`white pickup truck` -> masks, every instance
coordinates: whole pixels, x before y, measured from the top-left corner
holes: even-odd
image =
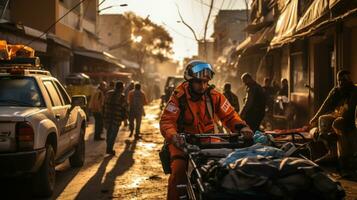
[[[28,58],[24,59],[16,59],[9,61],[0,61],[0,176],[24,176],[31,175],[33,182],[33,191],[36,196],[48,196],[52,195],[54,189],[56,172],[54,167],[68,158],[72,167],[79,167],[83,165],[85,156],[85,147],[84,138],[86,126],[86,116],[81,107],[85,106],[86,102],[85,96],[74,96],[70,98],[64,88],[56,78],[52,77],[49,72],[34,68],[37,58]]]

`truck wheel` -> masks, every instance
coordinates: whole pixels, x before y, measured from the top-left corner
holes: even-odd
[[[71,155],[69,159],[71,167],[75,168],[78,167],[82,167],[84,165],[85,157],[85,145],[84,134],[84,130],[82,127],[80,133],[80,138],[78,144],[76,145],[74,154],[72,156]]]
[[[46,197],[50,197],[53,193],[54,188],[55,184],[56,171],[55,170],[55,154],[53,148],[49,143],[47,146],[46,144],[46,155],[42,165],[39,170],[33,177],[33,193],[35,196]]]

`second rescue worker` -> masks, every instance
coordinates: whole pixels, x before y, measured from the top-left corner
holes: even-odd
[[[186,179],[185,170],[187,166],[187,161],[184,153],[181,148],[183,144],[181,138],[178,133],[198,134],[203,133],[216,133],[216,123],[214,119],[217,117],[223,124],[226,127],[233,132],[241,132],[245,139],[251,140],[253,134],[251,130],[235,111],[226,98],[220,93],[207,84],[213,77],[214,73],[210,64],[202,61],[191,61],[186,67],[184,74],[185,82],[178,86],[172,95],[161,117],[160,124],[161,133],[169,144],[169,149],[171,160],[171,174],[169,178],[167,199],[172,200],[179,199],[185,195],[184,191],[182,192],[176,187],[179,185],[185,185],[187,181]]]

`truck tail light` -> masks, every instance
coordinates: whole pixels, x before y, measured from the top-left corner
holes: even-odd
[[[33,149],[34,141],[34,131],[32,127],[29,123],[25,122],[20,122],[19,124],[18,122],[16,129],[18,145],[18,149],[21,150],[31,150]]]

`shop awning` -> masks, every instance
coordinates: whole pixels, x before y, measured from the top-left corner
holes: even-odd
[[[334,7],[337,3],[341,1],[342,0],[329,0],[329,8],[330,8]]]
[[[246,50],[250,48],[256,47],[260,47],[268,45],[274,36],[275,26],[276,25],[272,25],[262,29],[254,34],[251,35],[245,40],[240,44],[237,46],[236,51],[239,53]]]
[[[333,18],[329,18],[324,20],[309,27],[309,28],[299,32],[294,35],[294,38],[299,39],[297,38],[302,38],[315,33],[317,31],[332,24],[336,24],[338,22],[343,20],[347,18],[356,16],[357,12],[357,8],[352,9],[340,15]]]
[[[298,0],[289,0],[291,1],[287,2],[286,6],[279,17],[276,26],[275,31],[275,35],[270,44],[271,47],[280,46],[284,44],[289,41],[295,32],[296,26],[298,22]]]
[[[75,54],[83,56],[100,60],[110,63],[111,63],[119,67],[120,68],[126,68],[125,65],[121,64],[118,59],[114,56],[106,52],[102,52],[87,50],[75,50],[74,53]]]
[[[329,0],[315,0],[309,7],[306,11],[305,13],[300,19],[297,25],[296,30],[298,32],[303,29],[307,28],[319,19],[325,14],[329,11]]]

